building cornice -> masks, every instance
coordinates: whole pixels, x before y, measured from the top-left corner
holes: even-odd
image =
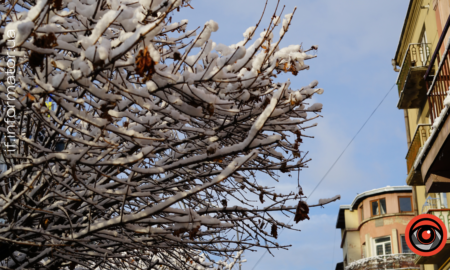
[[[385,187],[371,190],[358,194],[354,199],[350,206],[349,210],[354,210],[358,205],[360,201],[368,197],[370,197],[387,193],[395,193],[408,192],[412,192],[412,187],[408,186],[396,186],[392,187],[388,186],[389,187]]]
[[[409,25],[408,26],[408,21],[410,18],[412,10],[413,5],[415,1],[416,0],[410,0],[405,18],[399,40],[397,48],[394,59],[398,59],[399,54],[401,49],[402,41],[405,35],[405,31],[406,32]],[[396,63],[400,65],[403,63]]]
[[[395,216],[415,216],[415,213],[413,212],[405,212],[401,213],[393,213],[381,215],[376,216],[368,218],[362,221],[358,227],[358,230],[366,223],[370,221],[383,218],[387,218]]]
[[[345,210],[349,210],[352,211],[358,206],[360,201],[364,200],[366,198],[383,194],[390,193],[398,193],[411,192],[412,194],[412,187],[408,186],[396,186],[392,187],[388,186],[389,187],[385,187],[371,190],[358,194],[350,205],[340,205],[336,223],[336,228],[341,229],[345,229]]]

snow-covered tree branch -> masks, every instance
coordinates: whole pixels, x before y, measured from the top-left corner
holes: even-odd
[[[282,72],[297,73],[310,67],[304,62],[316,56],[300,45],[278,46],[288,30],[295,11],[284,16],[277,9],[262,31],[258,28],[263,21],[245,31],[243,41],[233,45],[217,44],[210,39],[220,26],[212,20],[196,30],[187,30],[187,20],[172,22],[174,16],[195,4],[187,0],[8,0],[1,3],[0,120],[1,154],[6,164],[0,177],[0,269],[154,269],[186,269],[221,268],[235,260],[237,252],[263,247],[267,249],[288,247],[276,244],[277,229],[290,226],[275,219],[272,212],[286,212],[298,221],[308,218],[308,207],[297,190],[284,195],[274,188],[260,185],[256,174],[265,174],[277,181],[285,181],[288,173],[304,168],[308,158],[299,149],[305,129],[316,126],[310,123],[321,110],[322,104],[305,104],[315,93],[323,94],[316,81],[298,90],[292,89],[289,81],[276,82],[276,74]],[[242,236],[238,241],[235,237],[236,231]]]

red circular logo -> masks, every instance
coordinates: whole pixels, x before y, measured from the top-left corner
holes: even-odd
[[[436,216],[429,214],[422,214],[413,218],[408,224],[406,228],[405,235],[406,241],[408,246],[412,252],[421,256],[432,256],[436,254],[441,251],[444,247],[446,243],[447,237],[447,233],[446,228],[443,222]]]

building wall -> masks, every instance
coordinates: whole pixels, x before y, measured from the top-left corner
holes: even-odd
[[[395,60],[399,66],[401,66],[410,43],[421,43],[421,38],[422,30],[425,29],[426,38],[428,43],[431,43],[430,48],[430,58],[435,49],[440,36],[440,31],[438,29],[436,14],[437,14],[433,8],[435,4],[432,2],[437,0],[411,0],[412,3],[408,18],[405,24],[405,28],[400,40],[399,50]],[[429,116],[429,108],[427,103],[422,110],[416,109],[407,109],[407,131],[409,134],[409,138],[412,140],[418,124],[430,124]],[[429,5],[429,8],[420,8],[426,6]],[[447,2],[449,0],[441,0]],[[439,63],[435,63],[436,67]]]
[[[414,215],[412,214],[405,214],[401,216],[396,215],[388,214],[384,216],[366,221],[362,225],[360,229],[360,238],[361,244],[365,244],[366,246],[371,245],[371,252],[367,253],[366,257],[377,256],[372,247],[373,239],[385,236],[391,236],[392,254],[402,253],[400,239],[400,235],[404,234],[408,222],[412,219]],[[369,243],[366,242],[368,238]]]
[[[346,232],[345,236],[345,240],[343,246],[343,251],[344,259],[347,258],[347,265],[353,261],[361,259],[360,244],[358,228],[359,224],[358,211],[345,210],[344,214],[345,218],[345,232]]]
[[[359,218],[358,211],[354,211],[346,210],[345,213],[345,224],[346,230],[357,229],[359,226]]]
[[[424,25],[426,30],[427,41],[432,44],[432,51],[433,51],[439,39],[439,35],[437,27],[436,18],[436,13],[432,8],[433,0],[411,0],[412,4],[408,19],[405,29],[400,41],[400,45],[396,61],[401,67],[403,60],[404,56],[410,43],[418,43]],[[430,4],[430,8],[426,9],[422,9],[421,6],[425,6]]]
[[[360,242],[362,246],[365,242],[365,248],[369,250],[366,253],[366,257],[376,256],[375,252],[373,251],[372,242],[374,238],[386,236],[391,236],[392,253],[401,253],[400,235],[404,234],[407,224],[414,217],[414,212],[408,213],[400,213],[398,198],[401,197],[412,197],[412,193],[408,192],[403,193],[393,193],[374,196],[364,199],[358,206],[360,225],[359,232],[360,230]],[[370,205],[372,201],[382,199],[382,198],[386,199],[386,214],[378,216],[372,217]],[[364,220],[361,220],[361,206],[363,207],[364,213]]]
[[[416,197],[418,204],[418,214],[422,214],[422,210],[424,203],[425,205],[427,195],[426,192],[425,186],[423,185],[421,186],[416,186]]]
[[[436,16],[436,22],[439,36],[440,36],[442,32],[448,18],[450,14],[450,2],[447,0],[433,0],[432,8],[435,10]],[[448,33],[445,38],[444,41],[444,45],[448,44],[448,38],[450,37],[450,33]],[[442,47],[441,48],[441,53],[445,52],[444,51],[444,46]]]
[[[427,42],[431,44],[431,54],[435,51],[438,42],[448,18],[450,14],[450,0],[410,0],[411,7],[409,10],[409,15],[404,24],[404,30],[400,38],[399,47],[395,60],[401,66],[403,60],[409,43],[419,43],[423,27],[425,26]],[[421,111],[418,109],[407,109],[405,115],[407,117],[406,126],[406,130],[409,135],[410,140],[412,140],[418,124],[430,124],[428,102]],[[416,186],[414,202],[416,205],[417,214],[422,214],[422,210],[428,196],[436,197],[436,194],[427,194],[424,186]],[[438,267],[431,264],[425,264],[420,267],[426,270],[448,269],[449,267],[442,266]],[[437,49],[441,56],[445,47],[449,41],[450,36],[450,32],[445,36],[443,46]],[[447,205],[450,206],[450,193],[447,193]],[[434,66],[436,71],[440,61],[435,61]],[[363,225],[361,230],[363,230]]]
[[[351,263],[362,258],[361,255],[361,244],[359,236],[359,231],[350,231],[348,232],[347,233],[347,240],[348,238],[347,245],[347,259],[348,263]]]
[[[411,0],[411,7],[409,11],[408,17],[404,27],[400,42],[400,45],[396,60],[398,65],[401,66],[402,64],[405,53],[411,40],[417,40],[413,38],[421,34],[415,34],[416,26],[419,22],[419,18],[421,14],[420,6],[421,6],[420,0]]]
[[[346,266],[351,263],[362,258],[376,256],[373,245],[373,239],[385,236],[391,236],[392,254],[401,253],[400,235],[404,234],[407,224],[414,217],[414,212],[408,213],[399,213],[399,205],[398,198],[406,196],[412,197],[412,192],[400,192],[398,193],[389,193],[368,197],[361,201],[357,207],[355,206],[354,210],[344,210],[345,224],[345,229],[341,230],[342,243],[344,263]],[[381,198],[386,199],[386,214],[373,217],[371,217],[370,207],[370,203]],[[364,214],[364,220],[361,219],[361,206],[363,206]]]

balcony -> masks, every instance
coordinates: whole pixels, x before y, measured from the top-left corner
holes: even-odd
[[[447,232],[447,242],[443,250],[437,254],[429,257],[418,256],[415,262],[418,264],[432,264],[443,265],[447,261],[450,250],[450,210],[447,204],[447,198],[442,194],[434,194],[428,197],[425,203],[422,208],[422,213],[425,213],[434,215],[441,219],[445,225]]]
[[[450,85],[450,69],[449,60],[448,49],[447,47],[440,61],[439,56],[435,59],[439,62],[439,66],[436,75],[432,79],[431,84],[429,87],[427,94],[428,103],[430,108],[430,113],[431,123],[434,123],[434,120],[439,116],[441,112],[444,107],[444,101],[447,95]],[[427,86],[429,83],[427,80]],[[430,77],[426,78],[429,79]],[[433,74],[433,72],[430,73]]]
[[[414,262],[416,255],[411,253],[405,253],[403,254],[394,254],[381,256],[377,256],[368,258],[361,259],[353,262],[346,267],[345,266],[345,270],[367,270],[384,269],[388,270],[401,269],[405,270],[408,269],[421,269]]]
[[[422,213],[427,213],[432,214],[437,216],[446,224],[447,228],[450,228],[448,225],[449,225],[450,220],[448,220],[448,216],[450,209],[448,209],[447,201],[446,196],[445,198],[443,194],[434,194],[432,195],[427,197],[427,198],[422,208]],[[450,230],[449,232],[449,238],[450,236]],[[444,217],[445,215],[445,219],[444,221]]]
[[[428,138],[429,138],[430,134],[431,125],[427,124],[419,124],[416,129],[414,136],[412,140],[406,156],[407,170],[410,174],[408,176],[407,180],[407,184],[412,186],[419,185],[423,185],[423,181],[421,175],[415,175],[412,169],[417,156],[421,149],[424,145]]]
[[[427,98],[429,107],[429,113],[431,122],[435,128],[431,132],[429,140],[425,145],[423,153],[420,162],[421,164],[420,169],[426,189],[426,193],[450,192],[450,169],[448,165],[450,162],[450,135],[450,119],[448,116],[450,112],[449,108],[444,105],[444,101],[447,96],[447,91],[450,86],[450,67],[449,44],[447,44],[443,53],[440,58],[438,53],[443,49],[440,44],[436,47],[435,56],[430,63],[429,70],[425,76],[426,82],[429,86],[427,94]],[[434,60],[439,62],[435,76],[430,76],[434,74],[431,67],[435,66]],[[443,33],[440,39],[440,41],[445,37],[446,33]]]
[[[409,45],[404,57],[403,61],[397,82],[399,93],[400,91],[400,98],[397,107],[401,109],[420,108],[426,101],[427,87],[426,83],[423,79],[428,67],[430,58],[430,43],[413,43]]]

